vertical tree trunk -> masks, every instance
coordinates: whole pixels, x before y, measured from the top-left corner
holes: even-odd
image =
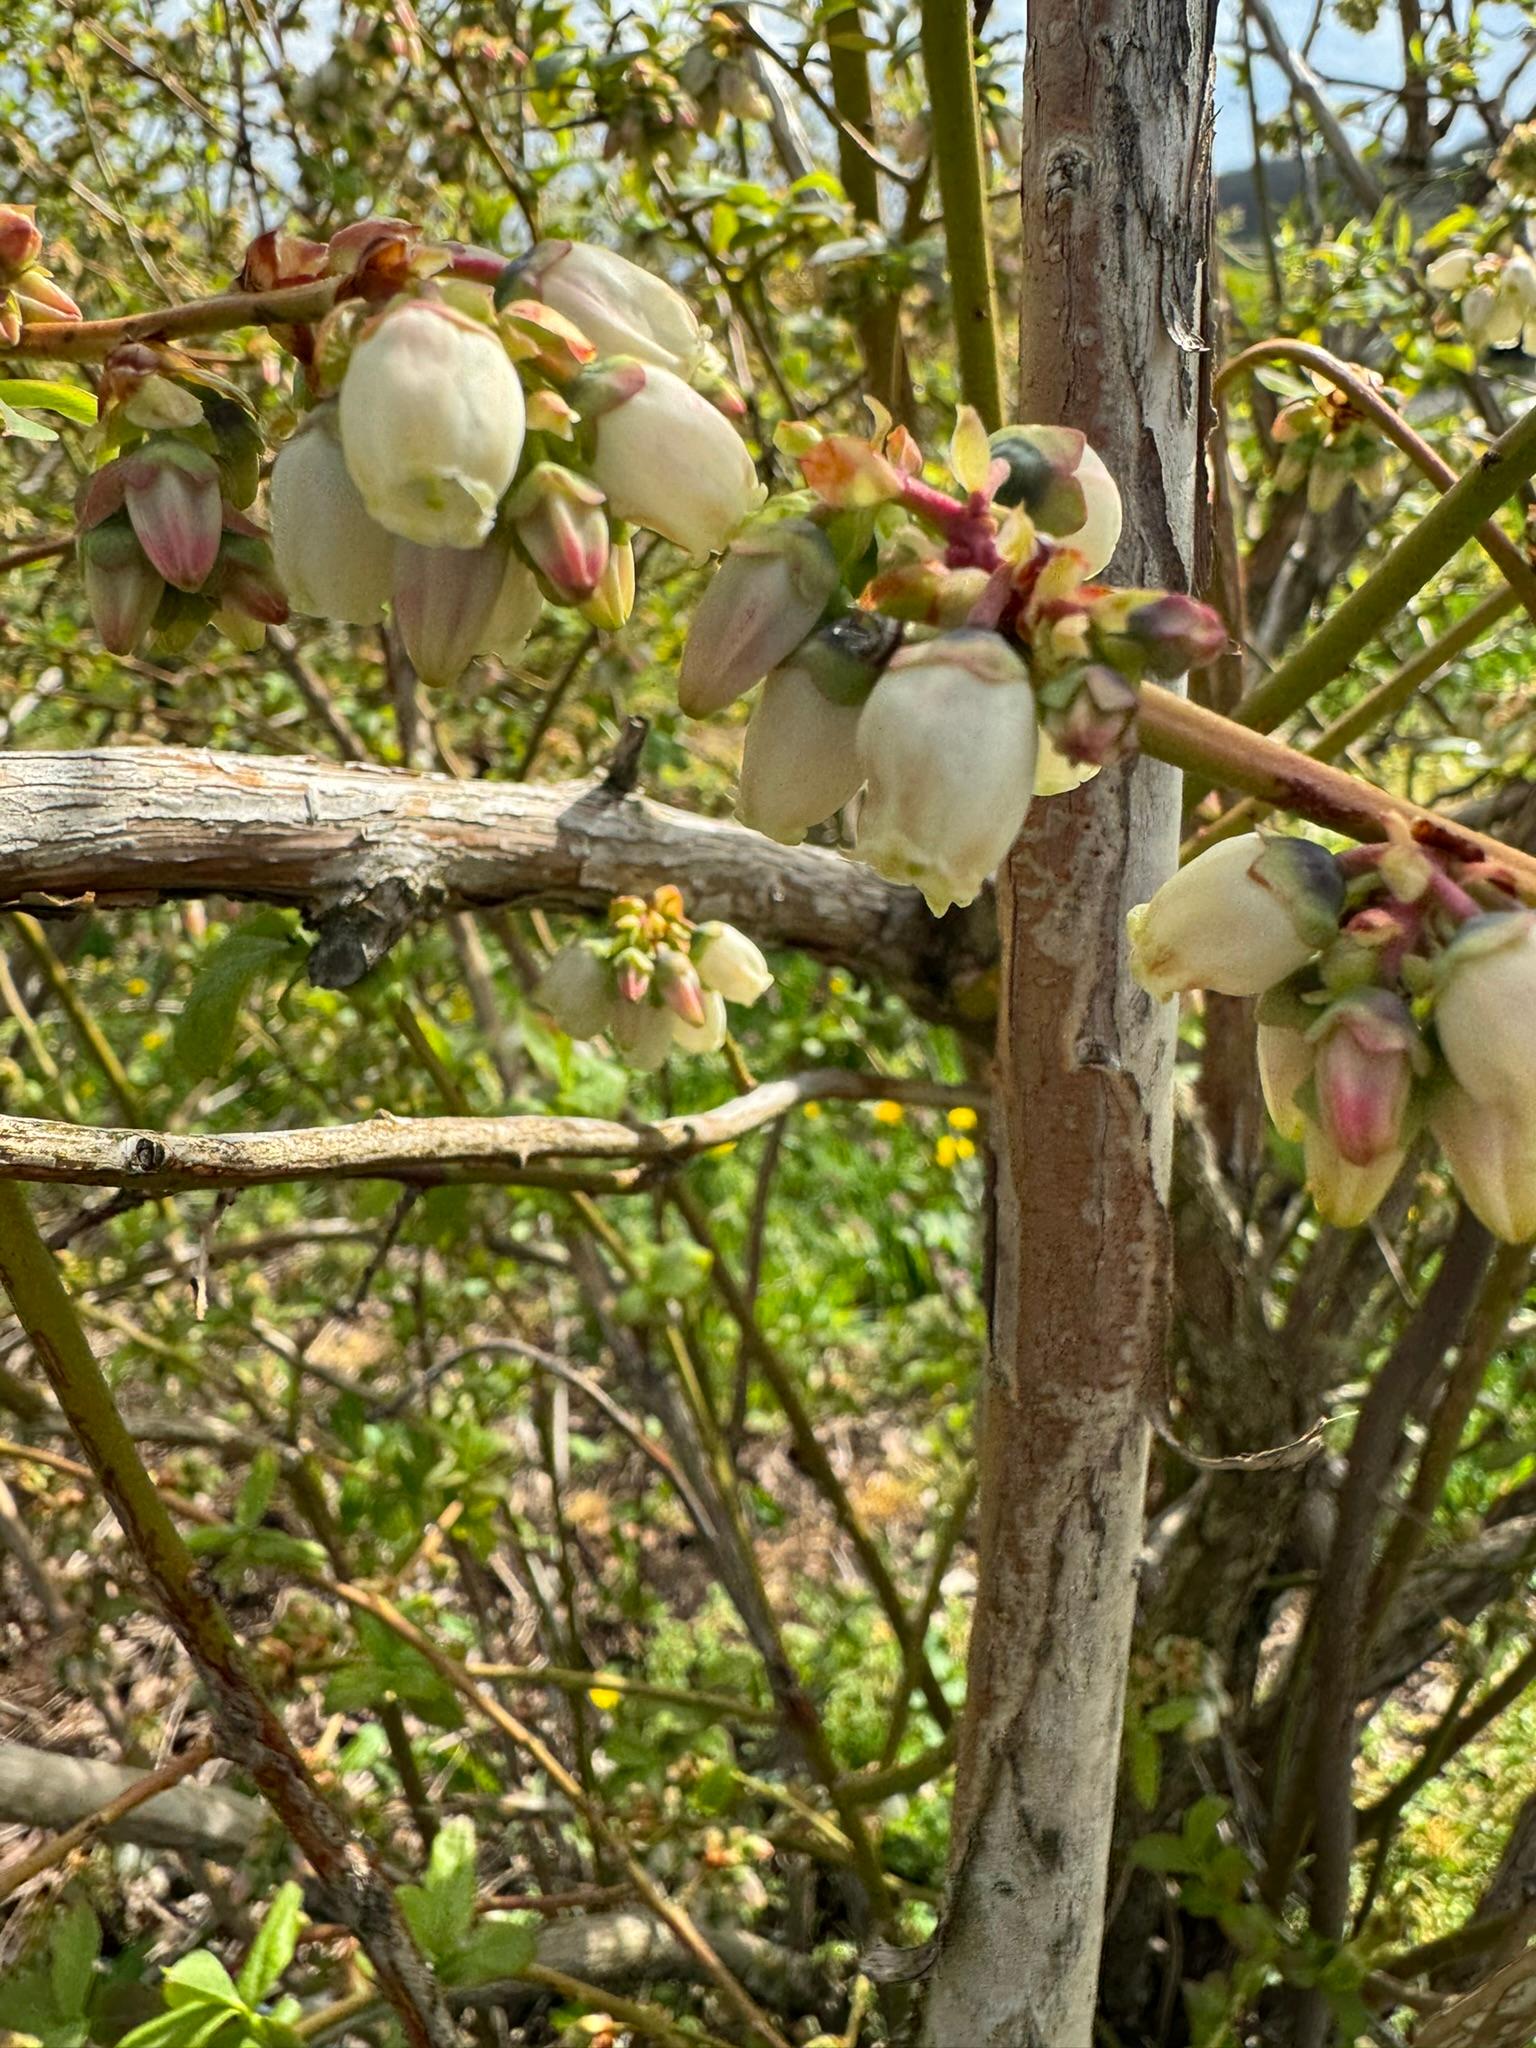
[[[1177,853],[1178,777],[1156,763],[1107,771],[1074,796],[1035,807],[1002,879],[1003,999],[998,1043],[996,1253],[992,1349],[981,1422],[981,1569],[955,1815],[950,1898],[928,1987],[924,2035],[931,2048],[1090,2048],[1146,1462],[1145,1386],[1161,1368],[1168,1262],[1165,1193],[1170,1152],[1173,1014],[1136,990],[1125,968],[1124,913],[1171,872]],[[1021,419],[1081,427],[1119,480],[1127,515],[1114,580],[1195,588],[1201,578],[1203,357],[1214,0],[1031,0],[1024,108]]]

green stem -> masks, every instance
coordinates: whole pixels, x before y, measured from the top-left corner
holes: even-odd
[[[862,43],[863,21],[856,4],[829,16],[826,23],[827,49],[834,105],[842,123],[837,136],[840,179],[857,218],[879,230],[881,223],[879,181],[875,163],[858,138],[873,139],[875,124],[868,55]],[[858,327],[870,392],[894,413],[900,413],[903,383],[899,307],[892,297],[881,290],[859,314]]]
[[[1394,619],[1507,499],[1536,471],[1536,409],[1533,405],[1422,518],[1389,553],[1378,569],[1239,705],[1235,715],[1239,723],[1265,733],[1284,721],[1341,674],[1381,628]]]
[[[962,393],[991,432],[1004,423],[997,311],[987,205],[987,189],[968,0],[922,0],[921,39],[930,107],[934,157],[938,170]]]
[[[391,1889],[367,1851],[353,1839],[321,1794],[278,1717],[252,1677],[233,1629],[140,1459],[18,1183],[0,1179],[0,1279],[52,1389],[159,1602],[203,1679],[226,1754],[249,1774],[332,1897],[336,1917],[356,1930],[376,1970],[379,1988],[399,2015],[407,2037],[418,2048],[457,2048],[457,2033],[445,2002],[400,1916]]]

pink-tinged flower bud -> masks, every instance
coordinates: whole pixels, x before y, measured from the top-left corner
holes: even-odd
[[[380,618],[389,595],[393,566],[394,537],[369,516],[344,460],[333,403],[318,408],[278,451],[270,482],[272,541],[277,571],[295,611],[348,624],[368,624]]]
[[[396,303],[361,335],[346,369],[338,408],[345,461],[370,515],[397,536],[424,547],[476,548],[490,533],[497,505],[515,474],[525,435],[522,384],[494,330],[442,303],[420,299]]]
[[[209,575],[218,552],[222,522],[218,468],[212,457],[190,442],[160,436],[121,460],[125,505],[145,554],[169,584],[190,593],[199,590]]]
[[[1331,853],[1309,841],[1251,833],[1216,843],[1163,884],[1149,903],[1135,907],[1127,916],[1131,971],[1142,987],[1159,1000],[1196,987],[1236,996],[1256,996],[1293,973],[1335,935],[1344,893],[1343,875]]]
[[[622,1000],[617,1004],[611,1027],[613,1039],[628,1065],[641,1071],[655,1071],[665,1062],[680,1022],[671,1011],[660,1004],[643,999],[636,1001]]]
[[[643,1002],[650,987],[654,966],[654,957],[635,946],[627,947],[614,958],[615,984],[621,1003],[637,1006]]]
[[[1387,1193],[1404,1163],[1405,1151],[1400,1149],[1385,1154],[1364,1167],[1349,1162],[1320,1125],[1308,1118],[1304,1134],[1304,1157],[1307,1187],[1322,1220],[1337,1228],[1354,1228],[1366,1221]]]
[[[1305,1026],[1264,1022],[1262,1010],[1257,1031],[1257,1057],[1261,1087],[1270,1117],[1281,1137],[1296,1144],[1304,1138],[1307,1118],[1297,1101],[1298,1092],[1312,1079],[1316,1057],[1315,1049]]]
[[[148,561],[125,514],[118,514],[82,533],[77,544],[87,600],[95,630],[106,650],[117,655],[131,654],[149,630],[165,591],[164,580]]]
[[[859,764],[868,786],[857,830],[855,855],[889,879],[918,886],[934,914],[971,903],[1016,839],[1033,793],[1037,743],[1036,707],[1024,662],[999,635],[980,631],[961,631],[903,648],[891,658],[863,709],[857,735]]]
[[[1166,681],[1216,660],[1230,642],[1226,626],[1212,608],[1181,593],[1161,591],[1118,591],[1092,605],[1090,615],[1094,644],[1117,669],[1138,678],[1144,674]]]
[[[237,614],[259,627],[284,623],[289,615],[288,604],[275,570],[272,552],[264,536],[226,531],[208,588],[223,611]]]
[[[654,530],[695,557],[719,551],[766,496],[744,443],[726,418],[684,382],[665,369],[641,365],[642,382],[629,397],[597,415],[592,475],[607,497],[613,517]]]
[[[756,524],[734,540],[694,613],[679,672],[679,702],[683,711],[696,718],[724,708],[784,662],[813,630],[841,580],[836,556],[823,530],[808,519],[792,518]]]
[[[34,266],[22,274],[15,282],[13,289],[22,321],[27,324],[60,321],[76,321],[82,318],[81,310],[70,294],[45,270]]]
[[[688,302],[662,278],[602,246],[566,241],[550,241],[538,244],[517,271],[518,289],[531,292],[578,327],[603,354],[633,356],[689,380],[705,355],[706,337]]]
[[[524,552],[560,599],[574,604],[592,596],[601,581],[611,547],[604,495],[593,483],[561,465],[542,461],[527,474],[509,505],[509,516]]]
[[[1520,911],[1480,917],[1463,927],[1440,961],[1441,983],[1432,1014],[1441,1047],[1455,1080],[1474,1100],[1536,1114],[1536,912]]]
[[[761,951],[751,939],[730,924],[712,920],[699,926],[694,936],[692,957],[703,988],[717,992],[725,1001],[751,1007],[772,984],[773,976]]]
[[[1522,1243],[1536,1236],[1536,1117],[1510,1104],[1478,1102],[1452,1080],[1438,1092],[1430,1110],[1430,1125],[1468,1207],[1492,1234],[1508,1243]]]
[[[392,592],[395,619],[408,654],[422,681],[433,687],[450,687],[486,643],[507,570],[508,554],[504,545],[495,539],[478,548],[423,547],[403,539],[395,544]]]
[[[1103,663],[1089,663],[1053,678],[1039,693],[1043,728],[1068,764],[1098,768],[1122,758],[1134,748],[1138,710],[1137,694],[1116,670]]]
[[[579,606],[582,616],[591,624],[604,631],[616,631],[626,623],[633,610],[636,589],[634,552],[630,538],[612,539],[602,577],[592,595]]]
[[[673,1043],[682,1051],[695,1055],[710,1055],[720,1050],[728,1035],[728,1021],[725,1001],[716,991],[705,991],[703,998],[703,1015],[697,1025],[675,1016],[672,1026]]]
[[[7,204],[0,205],[0,283],[9,284],[34,264],[42,252],[43,238],[35,223],[35,207]]]
[[[505,572],[495,604],[476,651],[479,655],[493,658],[509,665],[514,662],[541,618],[544,600],[532,571],[508,550]]]
[[[703,1025],[706,1018],[705,993],[696,968],[688,956],[670,947],[662,946],[656,952],[655,985],[662,1002],[687,1024],[698,1027]]]
[[[1104,463],[1079,432],[1065,427],[1006,426],[990,437],[991,453],[1008,464],[1008,475],[995,494],[995,502],[1006,507],[1021,505],[1041,530],[1084,557],[1084,575],[1094,576],[1109,562],[1120,537],[1122,514],[1119,492]]]
[[[1350,994],[1328,1007],[1309,1034],[1315,1047],[1315,1088],[1320,1123],[1342,1159],[1354,1166],[1368,1167],[1389,1153],[1401,1153],[1415,1072],[1426,1066],[1426,1054],[1403,999],[1384,989],[1369,989]]]
[[[535,989],[535,1000],[568,1036],[585,1039],[597,1036],[609,1028],[616,1005],[614,982],[609,965],[586,942],[577,942],[563,948],[546,967]]]

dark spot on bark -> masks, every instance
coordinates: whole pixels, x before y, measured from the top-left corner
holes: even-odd
[[[127,1170],[139,1173],[155,1173],[165,1164],[166,1148],[157,1140],[147,1136],[137,1138],[128,1148],[124,1166]]]
[[[1037,1850],[1044,1867],[1051,1870],[1061,1867],[1064,1855],[1065,1841],[1063,1831],[1056,1827],[1047,1827],[1039,1833],[1036,1843]]]

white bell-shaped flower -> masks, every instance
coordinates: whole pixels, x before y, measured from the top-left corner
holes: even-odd
[[[1442,1051],[1456,1081],[1477,1101],[1536,1112],[1536,912],[1511,912],[1480,918],[1463,928],[1443,958],[1443,980],[1434,1005],[1433,1016]]]
[[[596,419],[592,476],[607,497],[612,517],[652,529],[698,558],[723,549],[737,528],[766,498],[747,449],[729,420],[689,385],[664,368],[646,364],[634,392],[601,412]]]
[[[514,662],[541,619],[544,601],[533,572],[519,557],[509,552],[501,587],[488,621],[478,640],[476,652],[508,664]]]
[[[724,1045],[728,1029],[725,999],[716,991],[705,990],[703,998],[704,1015],[700,1022],[694,1023],[677,1014],[672,1016],[671,1027],[673,1042],[680,1050],[697,1055],[709,1055],[719,1050]]]
[[[348,467],[371,517],[400,537],[428,547],[476,547],[488,537],[497,506],[516,470],[526,431],[523,391],[515,369],[494,329],[438,301],[419,299],[396,303],[363,333],[346,368],[339,404],[341,436]]]
[[[1216,843],[1164,883],[1147,904],[1135,907],[1128,915],[1132,973],[1143,988],[1159,1000],[1197,987],[1235,996],[1256,996],[1293,973],[1336,933],[1344,881],[1334,857],[1314,842],[1249,833]]]
[[[562,1031],[574,1038],[592,1038],[607,1030],[618,1007],[613,974],[607,962],[588,944],[578,941],[564,947],[546,967],[535,988],[535,999]]]
[[[1430,1111],[1430,1124],[1465,1201],[1479,1219],[1498,1239],[1519,1244],[1536,1236],[1536,1119],[1505,1104],[1480,1103],[1452,1081],[1439,1092]]]
[[[934,914],[971,902],[1014,844],[1034,790],[1038,722],[1027,670],[1017,653],[997,634],[967,629],[903,648],[889,661],[863,708],[857,734],[858,762],[868,787],[857,830],[856,856],[889,879],[918,886]]]
[[[692,939],[692,960],[704,989],[718,993],[726,1001],[750,1007],[771,986],[774,978],[762,952],[750,938],[732,925],[712,920],[699,926]]]
[[[272,547],[276,569],[293,611],[349,624],[367,624],[379,619],[390,592],[394,537],[370,517],[348,470],[339,438],[334,404],[315,410],[296,434],[280,446],[272,471],[269,492]]]
[[[1303,1140],[1307,1119],[1295,1100],[1298,1092],[1312,1076],[1316,1052],[1305,1028],[1286,1024],[1259,1023],[1257,1034],[1257,1055],[1260,1081],[1269,1116],[1282,1137],[1294,1143]]]
[[[520,276],[546,305],[578,327],[603,355],[628,355],[689,379],[704,357],[708,341],[689,303],[661,277],[605,247],[570,241],[550,241],[536,245]]]
[[[791,664],[768,676],[746,729],[736,811],[742,822],[787,846],[801,843],[809,827],[830,817],[852,798],[862,783],[857,737],[862,704],[833,702],[804,667]]]
[[[1304,1126],[1304,1155],[1308,1190],[1322,1220],[1338,1228],[1354,1228],[1366,1221],[1387,1193],[1405,1161],[1405,1149],[1394,1149],[1364,1166],[1349,1162],[1321,1126],[1309,1118]]]

